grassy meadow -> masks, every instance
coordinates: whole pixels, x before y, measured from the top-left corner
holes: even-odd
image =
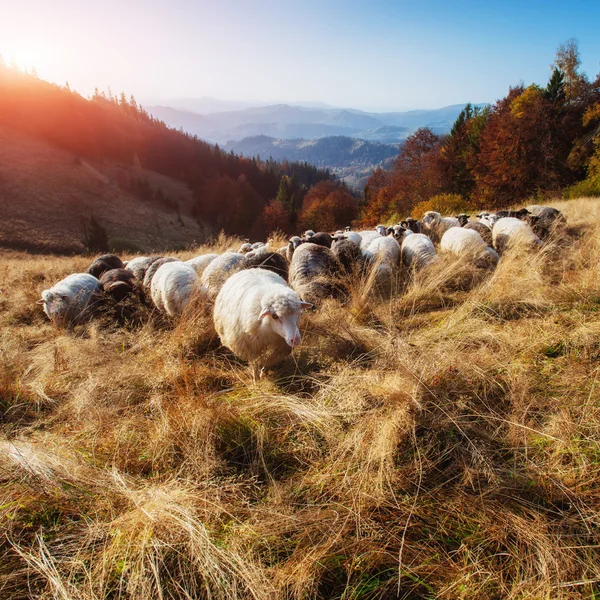
[[[301,317],[302,345],[285,361],[254,383],[249,368],[218,343],[209,307],[200,301],[180,322],[171,322],[145,308],[138,319],[122,327],[102,318],[66,331],[53,328],[36,302],[41,291],[68,274],[86,269],[91,258],[2,253],[0,266],[0,598],[120,599],[267,599],[484,598],[539,599],[600,598],[600,198],[553,203],[564,212],[569,224],[538,252],[508,251],[494,273],[478,271],[466,262],[445,257],[416,276],[401,272],[394,297],[380,301],[368,292],[368,281],[352,281],[352,299],[344,306],[332,300]],[[219,250],[238,245],[236,240],[220,239]],[[177,254],[185,259],[209,249]]]

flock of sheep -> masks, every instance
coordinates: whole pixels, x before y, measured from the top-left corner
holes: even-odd
[[[57,325],[64,327],[94,313],[90,308],[109,299],[118,303],[131,296],[149,297],[156,308],[172,317],[181,317],[193,296],[200,294],[214,305],[213,315],[215,327],[223,345],[251,365],[256,375],[258,369],[276,364],[301,343],[298,323],[302,309],[318,304],[326,297],[344,298],[351,276],[368,274],[376,289],[383,293],[390,292],[393,280],[401,265],[408,269],[421,270],[436,260],[438,251],[468,258],[476,267],[494,269],[504,249],[515,246],[537,247],[548,236],[556,223],[566,222],[558,209],[541,206],[530,206],[519,211],[481,212],[473,221],[465,214],[454,217],[442,217],[438,212],[428,211],[421,221],[409,219],[392,226],[379,225],[373,230],[354,232],[351,228],[333,233],[306,231],[302,237],[293,236],[285,247],[274,249],[263,243],[243,244],[238,251],[201,255],[184,262],[174,258],[156,256],[135,258],[124,264],[118,256],[107,254],[95,259],[86,273],[72,274],[42,293],[41,303],[47,316]]]

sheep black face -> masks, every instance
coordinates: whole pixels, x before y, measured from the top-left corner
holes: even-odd
[[[458,215],[454,218],[458,219],[458,221],[460,226],[463,227],[469,222],[470,215],[467,215],[463,213],[463,214]]]

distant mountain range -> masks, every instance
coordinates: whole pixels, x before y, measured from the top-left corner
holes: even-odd
[[[271,157],[278,161],[284,160],[308,162],[317,166],[335,168],[356,167],[360,168],[372,165],[382,164],[387,160],[396,156],[400,146],[356,139],[346,136],[338,136],[324,137],[313,140],[275,138],[263,135],[244,138],[240,141],[234,141],[224,145],[222,149],[249,157],[260,155],[264,159]]]
[[[463,104],[432,110],[418,110],[398,112],[371,113],[353,109],[333,108],[314,103],[309,106],[282,104],[248,107],[218,112],[209,112],[221,102],[213,99],[200,99],[196,101],[174,101],[175,106],[146,106],[149,112],[170,126],[184,130],[208,141],[225,144],[231,141],[260,135],[284,139],[302,139],[309,140],[330,136],[345,136],[376,142],[398,144],[419,127],[428,126],[438,133],[448,133],[462,108]],[[197,110],[182,109],[184,105]]]

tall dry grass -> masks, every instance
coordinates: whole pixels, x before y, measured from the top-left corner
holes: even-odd
[[[447,257],[420,274],[402,273],[393,286],[398,293],[388,300],[368,292],[369,280],[351,281],[352,293],[345,305],[331,299],[302,319],[303,346],[256,384],[246,366],[218,345],[207,306],[197,306],[182,323],[169,323],[149,312],[139,322],[117,328],[100,319],[67,332],[53,329],[35,304],[39,291],[66,274],[84,269],[88,260],[5,254],[0,264],[0,528],[0,597],[81,599],[114,598],[592,598],[600,596],[600,401],[598,376],[600,348],[600,201],[583,199],[560,204],[570,224],[538,253],[507,252],[493,274]],[[239,242],[221,239],[219,251]]]

